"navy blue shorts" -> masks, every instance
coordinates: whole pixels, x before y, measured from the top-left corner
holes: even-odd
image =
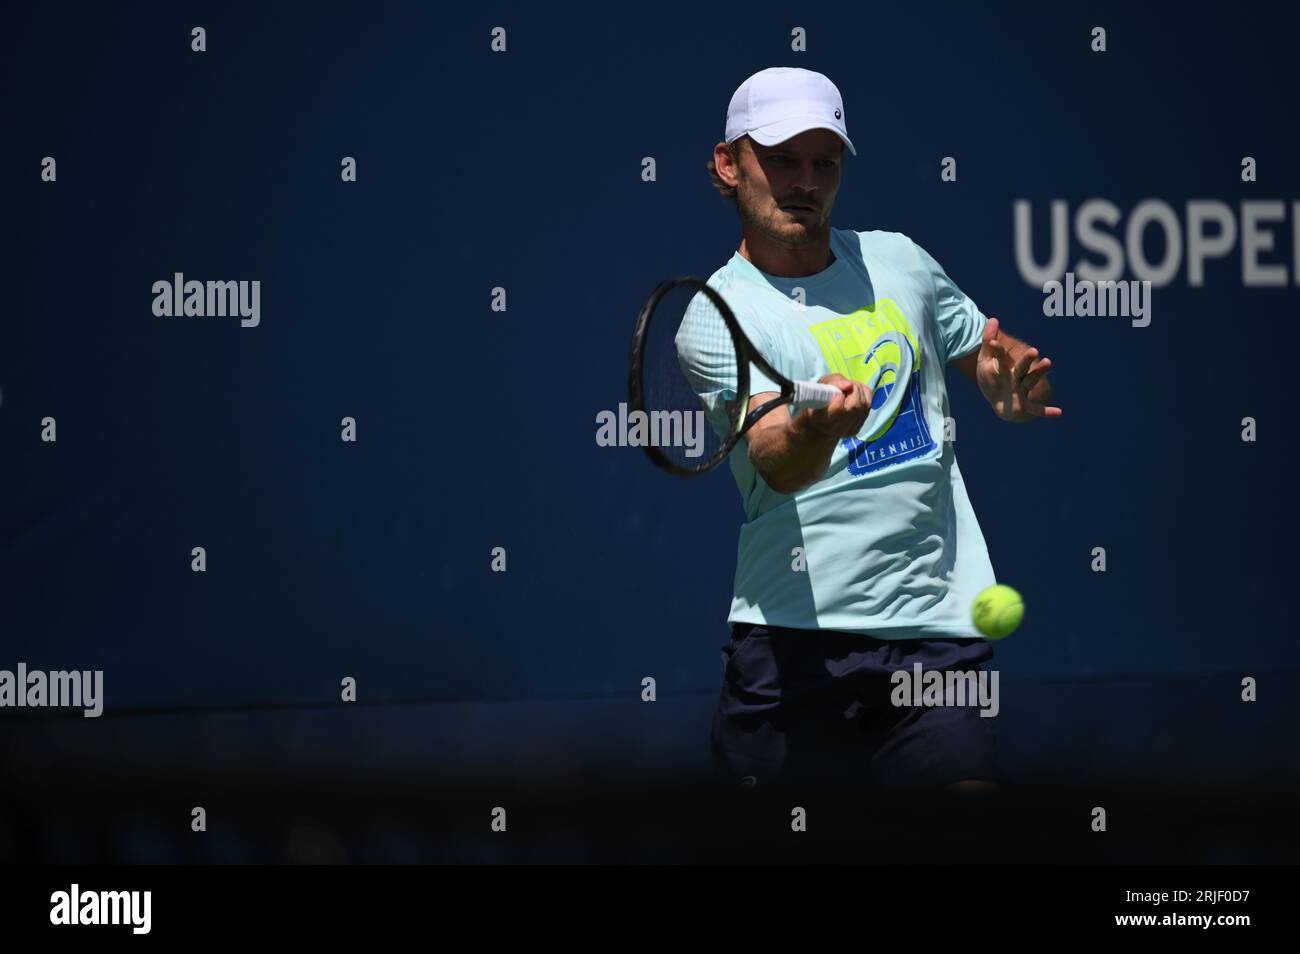
[[[992,721],[976,704],[928,707],[894,706],[892,674],[902,669],[912,675],[915,662],[927,670],[978,671],[993,655],[992,646],[980,639],[882,640],[857,634],[735,624],[730,642],[722,648],[724,675],[720,700],[712,726],[713,765],[722,780],[751,787],[814,782],[841,789],[846,785],[939,787],[964,779],[994,780]]]

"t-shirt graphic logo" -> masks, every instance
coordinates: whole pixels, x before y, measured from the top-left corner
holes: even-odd
[[[862,476],[928,453],[935,445],[924,416],[920,393],[922,351],[910,324],[893,299],[879,299],[874,306],[809,327],[832,371],[873,388],[872,411],[859,434],[841,442],[849,453],[849,473]],[[897,380],[898,371],[910,365],[911,373],[906,381]]]

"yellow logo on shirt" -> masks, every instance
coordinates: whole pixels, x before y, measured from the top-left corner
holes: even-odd
[[[891,332],[901,332],[911,345],[915,358],[912,372],[917,373],[920,368],[920,349],[914,330],[893,299],[879,299],[874,309],[862,308],[852,313],[811,326],[809,330],[815,337],[832,372],[839,373],[852,380],[868,383],[878,375],[880,368],[898,364],[901,360],[898,344],[890,340],[880,341]],[[893,371],[886,371],[880,384],[893,383]]]
[[[810,326],[809,330],[817,341],[831,371],[870,386],[875,385],[877,396],[883,388],[887,394],[897,382],[895,369],[902,363],[900,335],[910,344],[913,358],[913,376],[920,373],[921,351],[913,329],[893,299],[878,299],[874,308],[862,308],[852,313]],[[902,408],[901,404],[865,439],[870,441],[887,431]],[[904,388],[910,386],[910,382],[900,382]],[[873,404],[879,402],[873,394]]]

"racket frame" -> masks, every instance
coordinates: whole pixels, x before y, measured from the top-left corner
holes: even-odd
[[[687,468],[670,460],[655,445],[647,443],[642,447],[657,466],[674,474],[693,476],[708,472],[725,460],[745,433],[761,418],[776,408],[794,402],[794,383],[779,372],[757,351],[744,333],[733,311],[719,292],[701,279],[691,276],[679,276],[664,281],[654,289],[639,311],[632,338],[629,359],[629,409],[649,414],[643,402],[643,367],[645,356],[646,332],[655,310],[664,297],[674,289],[685,286],[692,287],[705,294],[716,307],[726,326],[736,349],[737,366],[736,399],[729,413],[730,433],[714,455],[697,467]],[[750,411],[748,405],[752,398],[749,389],[749,366],[751,362],[780,387],[780,394]]]

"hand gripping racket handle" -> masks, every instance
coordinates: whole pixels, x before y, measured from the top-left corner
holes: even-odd
[[[815,382],[793,381],[793,409],[808,408],[823,408],[828,406],[834,398],[842,393],[839,388],[834,386]]]

